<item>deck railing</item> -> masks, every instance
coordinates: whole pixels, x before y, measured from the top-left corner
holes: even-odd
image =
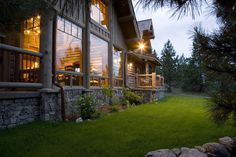
[[[83,86],[83,73],[78,72],[70,71],[57,70],[56,73],[56,81],[62,85],[73,87],[71,86]]]
[[[160,75],[156,75],[156,73],[151,73],[153,74],[136,74],[136,84],[138,88],[159,88],[164,86],[164,77]]]
[[[43,56],[43,54],[39,52],[34,52],[22,49],[17,47],[4,44],[0,43],[0,62],[2,70],[0,72],[1,75],[0,80],[0,88],[42,88],[42,84],[40,80],[40,65],[41,59]]]

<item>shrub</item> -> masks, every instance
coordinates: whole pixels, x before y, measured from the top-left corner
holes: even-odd
[[[84,120],[93,118],[93,117],[96,112],[96,100],[94,96],[95,95],[84,95],[80,97],[79,97],[76,102],[75,104],[78,108],[81,114],[82,119]]]
[[[123,88],[124,100],[124,104],[128,105],[129,104],[133,105],[134,103],[134,105],[141,104],[142,102],[143,97],[140,95],[134,92],[133,92],[130,90],[126,88]]]
[[[111,107],[110,110],[111,113],[118,112],[119,110],[118,106],[115,105]]]
[[[111,88],[107,88],[105,87],[103,88],[102,89],[102,94],[110,98],[112,98],[113,94],[113,92]]]

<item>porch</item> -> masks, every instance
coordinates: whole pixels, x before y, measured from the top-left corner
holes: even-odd
[[[160,75],[158,75],[154,72],[155,73],[147,74],[136,74],[136,86],[137,88],[146,89],[160,89],[164,88],[164,77]]]

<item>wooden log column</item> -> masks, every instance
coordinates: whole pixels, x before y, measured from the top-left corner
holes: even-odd
[[[55,12],[51,10],[47,10],[42,14],[41,19],[41,28],[40,47],[40,52],[44,53],[43,54],[43,58],[42,56],[40,67],[41,65],[41,79],[43,86],[44,89],[48,89],[52,88],[52,62],[53,42],[53,20],[55,13]]]
[[[124,62],[124,69],[123,67],[124,73],[123,78],[124,82],[124,86],[127,87],[128,79],[128,65],[127,67],[128,63],[128,56],[127,51],[125,51],[123,52]]]
[[[83,30],[83,48],[83,68],[84,66],[83,72],[84,74],[83,79],[84,87],[87,89],[91,88],[90,87],[90,8],[91,0],[87,0],[83,3],[85,3],[85,28]]]
[[[108,47],[109,45],[108,54],[108,64],[109,78],[109,82],[110,88],[113,88],[113,81],[114,83],[113,76],[113,34],[114,36],[113,29],[113,24],[114,26],[113,17],[113,4],[112,2],[114,1],[109,1],[108,11],[109,19],[109,25],[110,37],[110,41]]]
[[[146,60],[145,67],[145,73],[148,74],[149,74],[149,64]]]

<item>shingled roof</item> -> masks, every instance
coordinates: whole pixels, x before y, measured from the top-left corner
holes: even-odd
[[[156,56],[157,55],[151,54],[143,54],[132,51],[129,51],[128,54],[132,56],[137,58],[138,59],[143,60],[143,59],[151,62],[157,65],[161,66],[162,65],[160,61]]]
[[[154,37],[154,33],[152,19],[145,19],[147,20],[138,21],[138,25],[140,33],[141,33],[141,37],[144,38],[153,39]]]

